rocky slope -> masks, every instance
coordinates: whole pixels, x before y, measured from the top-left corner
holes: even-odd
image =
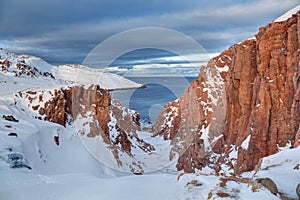
[[[100,138],[106,144],[106,148],[110,150],[119,167],[123,165],[121,157],[125,154],[133,159],[133,149],[138,149],[146,153],[153,151],[154,147],[138,137],[137,132],[141,130],[139,119],[139,114],[124,107],[116,100],[112,100],[109,91],[100,88],[99,85],[92,85],[90,86],[71,86],[64,88],[50,90],[28,91],[19,92],[15,98],[16,106],[26,107],[33,112],[33,116],[38,119],[53,122],[65,126],[69,124],[75,125],[76,133],[83,138]],[[139,164],[126,163],[132,173],[141,174],[143,171]],[[59,144],[59,135],[55,135],[53,139],[58,146]],[[90,146],[90,143],[85,144]],[[93,147],[87,147],[88,149]],[[101,153],[99,156],[103,156]]]
[[[295,147],[299,145],[300,133],[299,125],[300,121],[300,64],[299,60],[300,32],[300,11],[285,21],[271,23],[261,28],[254,38],[234,45],[210,61],[207,66],[203,67],[197,79],[187,88],[182,97],[172,103],[167,104],[154,127],[154,135],[162,135],[166,140],[170,140],[173,145],[171,157],[175,152],[179,154],[177,169],[192,172],[196,169],[201,169],[205,166],[212,166],[217,172],[225,168],[233,169],[235,173],[240,173],[254,169],[260,162],[261,158],[278,152],[279,148],[291,144]]]

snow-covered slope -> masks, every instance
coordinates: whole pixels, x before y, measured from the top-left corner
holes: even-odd
[[[259,170],[254,177],[257,178],[268,177],[272,179],[276,184],[278,188],[279,192],[283,193],[286,196],[293,199],[297,199],[296,191],[296,187],[300,182],[300,149],[299,147],[295,149],[286,149],[274,155],[264,158],[261,165]]]
[[[2,73],[5,73],[5,75],[10,76],[19,77],[24,76],[28,76],[41,77],[39,76],[54,78],[50,72],[51,72],[52,67],[51,65],[40,58],[32,56],[26,55],[17,55],[13,53],[8,52],[0,48],[0,65]]]
[[[92,69],[88,67],[80,65],[69,65],[53,66],[42,59],[34,56],[26,55],[17,55],[13,53],[7,51],[0,48],[0,71],[1,71],[0,75],[3,80],[8,78],[15,77],[21,77],[21,79],[13,79],[16,81],[7,81],[10,82],[17,82],[22,89],[27,89],[22,84],[30,86],[29,84],[35,88],[44,88],[51,85],[83,85],[98,84],[101,88],[113,90],[114,89],[120,89],[139,88],[143,86],[142,84],[139,84],[115,74],[109,73],[104,73],[102,70]],[[37,79],[41,79],[38,80],[39,84],[31,84],[31,82]],[[16,87],[13,91],[20,89],[21,88]],[[31,78],[27,81],[28,77],[34,77],[34,79]]]
[[[293,14],[297,13],[300,9],[300,5],[299,5],[295,7],[294,8],[286,12],[286,13],[279,17],[275,20],[273,21],[275,22],[279,22],[284,21],[291,17],[292,17]]]
[[[96,199],[106,200],[123,199],[133,200],[142,199],[148,200],[159,199],[222,199],[226,197],[226,199],[281,199],[279,195],[275,196],[268,190],[261,185],[255,182],[255,178],[271,177],[277,185],[279,190],[288,198],[296,198],[295,186],[300,179],[299,169],[294,168],[300,163],[299,157],[300,149],[286,149],[277,154],[264,159],[261,168],[253,178],[253,172],[243,174],[239,177],[231,176],[228,172],[219,177],[210,173],[208,168],[193,174],[167,173],[167,171],[162,171],[140,176],[131,175],[110,169],[97,161],[86,151],[79,138],[74,132],[74,127],[70,126],[66,127],[32,118],[31,113],[14,105],[14,98],[5,98],[0,99],[0,179],[0,197],[7,200],[48,199],[87,199],[91,200]],[[9,121],[2,118],[3,115],[8,116],[13,114],[15,121]],[[56,144],[54,138],[58,134],[60,138],[60,145]]]
[[[101,88],[106,89],[121,89],[138,88],[143,86],[142,84],[138,84],[132,81],[115,74],[103,72],[103,70],[99,69],[92,69],[85,66],[79,65],[60,65],[62,66],[54,67],[52,68],[52,72],[57,79],[59,79],[73,83],[80,83],[88,85],[91,84],[98,84]]]
[[[7,60],[9,61],[11,65],[15,65],[18,63],[23,63],[29,65],[34,68],[35,68],[39,71],[44,72],[51,72],[52,65],[48,63],[42,59],[34,56],[28,55],[22,54],[24,55],[17,55],[0,48],[0,57],[1,61]]]

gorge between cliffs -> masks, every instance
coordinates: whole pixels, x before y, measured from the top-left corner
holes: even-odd
[[[108,73],[77,64],[54,66],[34,56],[17,55],[0,48],[0,83],[6,89],[1,91],[0,104],[0,170],[0,176],[9,181],[0,183],[0,198],[2,189],[9,199],[22,196],[11,192],[14,188],[10,177],[21,180],[23,176],[27,182],[17,182],[23,191],[29,189],[41,195],[51,187],[60,191],[60,198],[69,197],[66,191],[58,188],[62,185],[74,184],[84,194],[100,190],[104,193],[108,190],[113,196],[116,190],[136,192],[138,188],[143,186],[165,192],[173,198],[175,193],[179,199],[210,199],[227,198],[236,199],[243,198],[296,199],[295,188],[299,181],[300,149],[300,10],[284,20],[276,20],[259,29],[254,37],[234,45],[208,61],[207,65],[201,67],[199,74],[189,85],[180,97],[164,106],[155,123],[148,126],[142,123],[140,114],[122,104],[120,99],[114,99],[112,93],[119,90],[131,91],[135,89],[143,90],[144,86],[119,75]],[[290,177],[286,187],[282,177]],[[122,186],[133,185],[133,191]]]
[[[185,172],[193,172],[207,166],[213,168],[217,174],[225,168],[233,171],[237,174],[253,170],[260,165],[262,158],[277,153],[280,148],[290,144],[295,147],[299,146],[300,134],[299,124],[300,120],[300,87],[299,70],[300,12],[285,21],[272,23],[260,28],[255,37],[235,45],[209,61],[207,66],[202,67],[199,76],[193,81],[180,98],[173,102],[168,103],[160,114],[148,137],[162,137],[165,141],[170,141],[169,157],[170,161],[177,154],[176,168]],[[68,123],[80,124],[78,133],[89,138],[101,137],[111,150],[119,166],[123,166],[120,157],[125,155],[129,158],[129,168],[133,173],[140,174],[144,172],[143,168],[146,164],[134,157],[133,149],[137,149],[147,154],[157,151],[154,145],[141,139],[137,133],[142,130],[139,120],[139,114],[124,108],[117,100],[111,100],[109,92],[96,85],[87,88],[78,86],[55,90],[52,98],[41,107],[32,106],[44,119],[64,126]],[[26,92],[26,98],[30,101],[36,97],[36,92]],[[41,102],[43,94],[39,94]],[[88,117],[92,120],[82,120]],[[20,99],[24,96],[20,92]]]

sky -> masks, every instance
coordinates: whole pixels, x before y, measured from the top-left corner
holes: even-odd
[[[76,63],[82,63],[87,54],[100,43],[113,35],[130,29],[148,27],[158,27],[171,29],[187,35],[195,40],[210,54],[219,53],[236,43],[252,37],[257,32],[259,27],[264,26],[300,3],[300,0],[224,0],[220,1],[212,0],[188,0],[182,1],[174,0],[64,0],[0,0],[0,47],[5,48],[13,52],[35,55],[41,57],[48,62],[53,64]],[[126,58],[132,60],[149,56],[149,51],[138,50],[135,54],[128,54]],[[153,57],[165,55],[171,57],[162,51],[153,52]],[[176,41],[169,41],[171,46],[178,45]]]

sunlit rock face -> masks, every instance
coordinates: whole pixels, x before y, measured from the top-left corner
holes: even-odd
[[[260,29],[254,38],[234,45],[210,61],[207,66],[203,67],[197,79],[190,85],[179,99],[166,105],[154,127],[154,135],[161,135],[174,145],[172,151],[179,153],[177,169],[192,173],[195,169],[201,169],[205,166],[211,166],[218,172],[225,166],[231,168],[236,173],[253,170],[261,158],[278,152],[279,148],[285,146],[290,143],[295,146],[299,146],[300,132],[299,126],[300,118],[300,64],[299,60],[300,22],[300,11],[285,21],[272,23]]]
[[[112,100],[109,91],[101,88],[97,85],[90,86],[69,86],[64,88],[49,90],[31,91],[21,92],[17,95],[17,99],[21,99],[33,112],[38,118],[65,126],[69,125],[74,126],[77,133],[82,138],[89,138],[83,141],[92,141],[91,143],[85,142],[86,148],[96,155],[92,148],[97,148],[103,143],[106,149],[110,152],[118,166],[128,165],[128,169],[123,169],[133,173],[140,174],[144,173],[142,163],[134,162],[134,152],[139,151],[146,153],[156,150],[153,146],[139,138],[137,132],[141,130],[138,113],[123,107],[121,103],[116,100]],[[127,159],[124,163],[122,158],[126,156],[133,160]],[[59,144],[59,138],[57,135],[55,139],[56,144]],[[96,156],[104,156],[101,153]],[[98,140],[88,140],[93,138]]]

